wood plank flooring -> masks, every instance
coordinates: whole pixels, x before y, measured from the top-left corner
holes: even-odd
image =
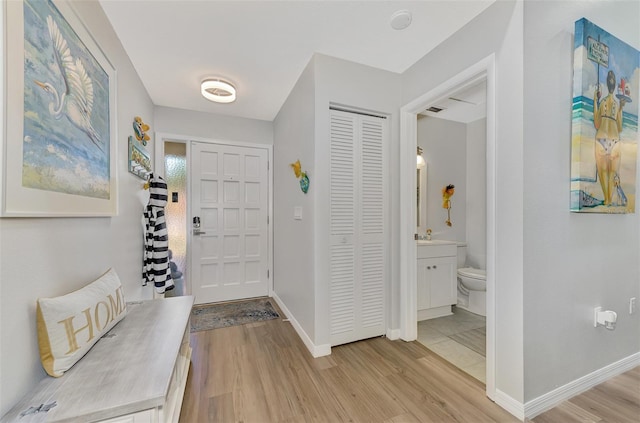
[[[517,422],[515,418],[487,398],[483,384],[455,367],[417,342],[391,341],[385,338],[376,338],[333,348],[330,356],[313,359],[289,323],[277,319],[269,321],[191,334],[193,354],[180,421],[184,423],[219,422],[324,422]]]
[[[640,366],[633,369],[600,384],[589,390],[530,420],[533,423],[570,423],[587,422],[636,423],[640,422]]]
[[[313,359],[289,323],[277,319],[268,321],[190,334],[193,350],[192,361],[180,418],[181,423],[229,422],[260,423],[280,422],[287,423],[310,422],[380,422],[384,423],[419,422],[517,422],[517,419],[489,400],[485,395],[483,384],[452,365],[417,342],[391,341],[385,338],[377,338],[333,348],[330,356]],[[532,419],[530,423],[564,423],[585,422],[640,423],[640,366],[598,386]]]

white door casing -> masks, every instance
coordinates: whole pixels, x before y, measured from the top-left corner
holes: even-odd
[[[487,168],[486,182],[487,192],[487,268],[487,288],[486,299],[487,303],[486,330],[486,393],[489,398],[496,401],[496,392],[495,379],[497,363],[496,356],[496,296],[495,292],[496,280],[496,204],[498,204],[498,194],[496,188],[496,175],[497,171],[496,156],[496,92],[495,55],[493,53],[430,91],[423,94],[401,108],[400,115],[401,123],[400,146],[400,255],[401,259],[400,272],[400,338],[406,341],[416,340],[417,336],[416,267],[416,244],[413,238],[416,220],[415,195],[416,190],[415,172],[412,168],[415,159],[417,140],[417,114],[452,91],[482,78],[487,80],[486,118],[487,126],[486,152]]]
[[[197,142],[191,142],[191,223],[195,217],[200,217],[200,228],[193,228],[191,239],[191,271],[192,289],[196,304],[225,301],[269,295],[268,270],[268,149]]]

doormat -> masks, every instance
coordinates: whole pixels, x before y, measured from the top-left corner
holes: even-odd
[[[241,301],[228,303],[200,305],[192,307],[190,332],[203,331],[226,327],[279,318],[279,314],[275,311],[269,299],[263,298],[257,300]]]

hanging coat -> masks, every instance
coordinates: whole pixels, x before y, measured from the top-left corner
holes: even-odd
[[[144,244],[143,285],[153,282],[157,293],[161,294],[174,287],[169,262],[168,233],[166,225],[164,207],[166,206],[168,197],[167,184],[161,177],[157,176],[151,173],[149,183],[150,198],[144,213],[145,229]]]

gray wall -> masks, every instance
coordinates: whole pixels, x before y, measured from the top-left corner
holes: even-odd
[[[388,116],[390,140],[387,161],[389,163],[388,190],[390,208],[386,218],[389,229],[387,250],[389,255],[386,278],[389,288],[387,295],[391,328],[399,328],[398,306],[399,290],[398,279],[399,269],[397,268],[399,247],[398,240],[392,236],[399,226],[399,190],[393,188],[398,186],[399,141],[398,111],[400,106],[401,86],[401,75],[323,55],[316,54],[314,58],[316,65],[315,119],[316,125],[315,143],[316,195],[315,246],[316,312],[316,339],[319,344],[326,344],[330,343],[329,310],[329,210],[329,171],[330,167],[329,126],[330,103],[377,112]]]
[[[496,93],[496,150],[493,154],[496,164],[496,200],[499,205],[496,210],[495,259],[496,329],[495,343],[496,353],[495,386],[498,394],[505,397],[503,402],[523,402],[523,336],[522,313],[523,246],[522,197],[523,185],[522,162],[522,144],[523,106],[521,101],[523,89],[523,22],[521,1],[497,1],[475,19],[424,57],[403,74],[403,105],[417,98],[490,55],[495,55]]]
[[[423,156],[427,164],[427,227],[432,229],[432,236],[436,239],[459,241],[466,241],[467,189],[467,129],[466,124],[432,117],[418,115],[417,136],[418,145],[423,148]],[[451,198],[451,219],[453,226],[446,226],[447,210],[442,207],[442,189],[449,184],[455,185],[455,193]]]
[[[574,21],[584,17],[636,48],[640,48],[640,3],[636,1],[597,2],[587,1],[525,2],[525,73],[524,221],[524,258],[525,400],[531,400],[551,390],[640,351],[640,313],[628,315],[629,297],[640,298],[638,213],[627,215],[582,214],[569,212],[573,41]],[[617,330],[613,331],[593,327],[593,310],[598,305],[618,312]]]
[[[315,92],[315,63],[312,59],[303,72],[274,121],[274,162],[273,166],[274,188],[274,290],[291,313],[291,317],[301,326],[311,342],[315,342],[315,286],[314,263],[315,248],[314,239],[315,205],[317,201],[317,176],[315,170],[315,108],[314,104]],[[310,185],[307,195],[303,193],[290,165],[300,159],[303,171],[308,172]],[[294,220],[294,210],[296,206],[302,207],[302,220]]]
[[[400,75],[330,57],[316,54],[306,68],[275,120],[274,171],[275,291],[292,313],[292,317],[302,326],[309,339],[319,351],[328,351],[330,340],[329,323],[329,203],[329,108],[332,103],[387,114],[391,137],[398,133],[397,112],[399,107]],[[300,158],[303,170],[309,170],[310,186],[308,194],[303,196],[289,164]],[[391,309],[390,327],[397,327],[397,286],[389,286],[388,298]],[[388,152],[392,176],[397,165],[397,149]],[[303,206],[303,221],[293,221],[293,206]],[[390,203],[394,205],[394,193],[389,190]],[[389,235],[391,239],[391,218],[388,214]],[[377,89],[382,86],[389,88],[383,92]],[[392,271],[390,261],[387,281]],[[391,255],[398,249],[388,248]],[[397,94],[389,96],[389,91]]]
[[[98,277],[111,267],[116,270],[123,284],[126,301],[152,298],[152,287],[141,287],[142,245],[142,231],[141,220],[147,192],[142,190],[143,181],[127,171],[127,137],[133,135],[132,122],[134,116],[141,116],[145,122],[154,127],[153,105],[112,28],[98,3],[78,1],[73,4],[79,15],[117,71],[117,156],[112,158],[117,164],[119,214],[111,218],[0,218],[0,416],[15,403],[39,380],[46,376],[40,364],[36,333],[35,310],[36,298],[59,296],[80,288]],[[152,142],[146,147],[151,153],[154,147]]]
[[[466,256],[467,264],[479,268],[486,269],[486,235],[487,217],[486,213],[487,205],[486,174],[486,119],[480,119],[467,124],[467,148],[466,161],[467,165],[466,186],[466,235],[467,247]]]
[[[252,143],[273,144],[273,122],[253,119],[226,116],[166,107],[156,106],[154,110],[156,125],[152,130],[166,134],[185,135],[202,138],[229,141]]]
[[[481,119],[467,124],[438,118],[418,115],[417,136],[418,145],[424,149],[423,155],[427,163],[427,227],[432,228],[434,238],[463,242],[467,242],[467,265],[485,269],[486,263],[486,119]],[[442,188],[452,182],[456,187],[452,200],[451,219],[454,226],[448,227],[445,223],[447,212],[442,206]]]

